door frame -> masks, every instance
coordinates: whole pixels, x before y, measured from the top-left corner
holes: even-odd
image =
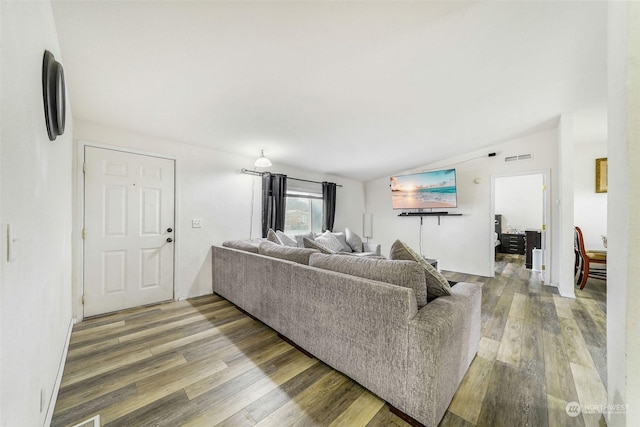
[[[493,238],[495,229],[494,223],[495,219],[495,182],[496,178],[502,178],[533,175],[542,175],[543,185],[545,189],[543,192],[542,221],[541,225],[545,225],[545,231],[543,239],[543,250],[544,255],[543,264],[546,268],[540,273],[544,285],[551,285],[551,270],[552,232],[553,228],[551,212],[551,188],[550,184],[551,174],[550,168],[549,169],[536,170],[497,174],[491,176],[491,192],[490,211],[491,215],[490,228],[491,253],[495,253],[494,240]],[[495,277],[495,256],[492,255],[490,265],[491,277]]]
[[[84,175],[83,167],[85,155],[85,148],[90,147],[118,151],[130,154],[147,156],[160,158],[174,161],[174,234],[176,242],[180,242],[179,212],[179,194],[178,177],[180,176],[178,159],[174,156],[109,144],[98,143],[79,139],[75,153],[75,204],[72,235],[72,257],[74,264],[72,279],[72,315],[75,323],[84,319],[84,305],[82,301],[84,292],[84,240],[81,235],[85,224]],[[173,300],[177,297],[176,286],[179,279],[179,273],[177,268],[180,250],[176,243],[173,247],[174,252],[173,263]]]

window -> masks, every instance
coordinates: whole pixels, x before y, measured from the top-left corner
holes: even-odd
[[[285,222],[285,232],[291,234],[301,234],[309,231],[319,233],[322,231],[323,205],[322,195],[314,193],[298,191],[287,191]]]

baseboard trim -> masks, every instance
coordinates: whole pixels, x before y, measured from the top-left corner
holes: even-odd
[[[215,295],[215,293],[214,292],[204,291],[204,292],[193,294],[189,294],[175,297],[174,301],[181,301],[189,299],[197,298],[209,295]]]
[[[565,292],[558,287],[557,286],[558,292],[558,294],[563,297],[574,299],[576,298],[575,292],[572,288],[570,292]]]
[[[62,355],[60,361],[57,375],[53,390],[50,398],[46,414],[46,417],[44,425],[47,426],[51,424],[57,400],[57,398],[60,388],[63,375],[71,337],[73,326],[76,322],[76,318],[71,318],[70,321]]]

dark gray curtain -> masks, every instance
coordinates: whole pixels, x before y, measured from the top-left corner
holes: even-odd
[[[323,232],[327,230],[333,231],[334,222],[335,218],[336,200],[336,184],[331,182],[326,182],[322,182],[323,206],[323,217],[322,230]]]
[[[286,206],[287,176],[282,174],[272,174],[268,172],[263,174],[262,179],[262,236],[266,237],[269,229],[284,231],[284,227]]]

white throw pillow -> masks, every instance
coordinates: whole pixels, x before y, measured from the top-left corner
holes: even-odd
[[[333,232],[332,234],[339,240],[343,247],[342,251],[349,253],[353,252],[352,248],[349,245],[346,240],[346,236],[344,232]]]
[[[315,249],[319,251],[324,254],[335,254],[335,252],[324,246],[325,245],[320,244],[313,240],[303,237],[303,247],[306,248],[311,249]]]
[[[275,231],[274,230],[270,228],[268,231],[266,238],[266,240],[274,243],[279,245],[283,245],[283,243],[277,235]]]
[[[353,252],[362,252],[363,250],[363,243],[360,237],[349,229],[350,228],[345,228],[345,230],[346,240],[350,247],[352,248]]]
[[[328,229],[326,232],[316,238],[315,241],[326,248],[334,252],[339,252],[344,250],[343,246],[340,242],[337,237],[333,235]]]
[[[282,243],[287,246],[295,247],[297,246],[297,242],[295,238],[288,235],[283,232],[278,230],[276,233]]]

